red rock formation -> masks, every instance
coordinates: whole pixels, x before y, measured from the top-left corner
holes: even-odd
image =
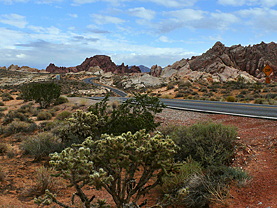
[[[130,70],[128,66],[124,66],[123,62],[122,65],[118,66],[113,62],[109,56],[101,55],[97,55],[93,57],[87,58],[86,59],[82,64],[75,67],[58,67],[53,64],[50,64],[46,69],[46,71],[53,73],[66,73],[70,72],[89,71],[89,67],[94,67],[98,66],[105,72],[111,72],[116,74],[127,73],[139,73],[141,72],[140,68],[136,66],[132,66]]]
[[[229,47],[225,47],[221,42],[217,42],[214,46],[205,53],[200,56],[194,57],[189,61],[190,69],[197,71],[203,71],[208,72],[212,74],[219,71],[220,69],[211,66],[219,65],[217,66],[224,65],[236,68],[245,71],[254,76],[260,78],[264,75],[262,71],[265,64],[269,64],[273,69],[276,72],[274,76],[276,79],[277,71],[277,45],[273,42],[266,44],[262,42],[256,45],[244,47],[240,45],[236,45]]]
[[[159,77],[161,74],[162,70],[161,66],[153,65],[150,70],[150,75],[155,77]]]

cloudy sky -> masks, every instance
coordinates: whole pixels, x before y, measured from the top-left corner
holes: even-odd
[[[11,64],[24,65],[44,70],[51,63],[60,66],[74,66],[82,63],[86,57],[103,54],[110,56],[116,64],[143,65],[150,67],[156,63],[163,67],[173,63],[183,58],[189,58],[194,55],[198,55],[203,53],[213,46],[216,41],[220,41],[227,46],[240,44],[246,46],[260,43],[262,41],[268,43],[273,41],[277,43],[277,0],[138,0],[134,1],[130,0],[0,0],[0,66],[7,66]]]

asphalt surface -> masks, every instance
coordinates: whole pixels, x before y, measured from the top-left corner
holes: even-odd
[[[226,102],[210,101],[194,100],[172,99],[160,99],[167,107],[172,109],[192,111],[198,112],[209,113],[213,113],[231,115],[249,117],[267,119],[277,120],[277,105],[270,105],[248,104],[240,103]],[[121,96],[120,100],[124,101],[129,98],[126,98],[127,94],[122,91],[108,86],[103,86],[112,90],[116,93]],[[92,83],[98,86],[102,86],[104,85],[97,84],[92,82],[93,78],[88,78],[84,80],[87,83]],[[95,100],[103,99],[100,97],[91,97],[91,99],[97,99]]]
[[[128,94],[122,91],[115,88],[114,88],[107,86],[99,84],[93,82],[94,79],[96,79],[96,77],[92,77],[94,78],[87,78],[83,80],[85,83],[90,83],[97,86],[101,86],[111,90],[117,94],[121,97],[126,97]]]

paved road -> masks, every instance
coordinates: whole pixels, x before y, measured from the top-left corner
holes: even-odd
[[[232,115],[243,116],[257,118],[272,119],[277,120],[277,106],[271,105],[246,104],[240,103],[221,102],[215,101],[188,100],[174,99],[161,99],[162,102],[169,108],[175,109],[195,111],[199,112],[214,113]]]
[[[186,110],[207,113],[216,113],[221,114],[241,116],[257,118],[270,119],[277,120],[277,105],[266,105],[250,104],[236,103],[226,102],[210,101],[194,100],[172,99],[161,99],[162,102],[169,108],[181,110]],[[126,98],[127,94],[117,89],[105,86],[104,86],[112,90],[121,96],[120,100],[124,101],[129,98]],[[102,85],[91,82],[93,78],[88,78],[84,80],[87,83],[92,83],[98,86],[102,86]],[[91,99],[103,99],[100,97],[91,97]]]
[[[83,80],[85,83],[90,83],[97,86],[101,86],[107,88],[111,90],[117,94],[122,97],[126,97],[128,94],[122,91],[115,88],[109,87],[110,86],[106,86],[99,84],[95,83],[91,80],[96,79],[96,77],[92,77],[94,78],[87,78]]]

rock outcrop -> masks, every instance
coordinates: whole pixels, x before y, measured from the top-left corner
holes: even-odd
[[[153,65],[150,70],[150,75],[155,77],[159,77],[161,74],[162,70],[161,66]]]
[[[36,73],[40,72],[41,71],[36,68],[33,68],[26,66],[19,67],[18,65],[13,65],[13,64],[11,65],[6,69],[6,67],[2,67],[2,69],[4,69],[11,71],[25,72]]]
[[[126,67],[123,62],[120,66],[116,66],[116,65],[111,59],[109,56],[102,55],[98,55],[88,58],[86,58],[84,62],[82,64],[75,67],[59,67],[55,66],[52,62],[45,70],[51,73],[67,73],[72,72],[89,71],[93,69],[91,68],[98,67],[101,69],[106,73],[107,72],[111,72],[116,74],[129,73],[140,73],[141,71],[139,67],[135,66],[133,66],[129,69],[128,64]]]
[[[259,44],[245,47],[240,45],[236,45],[229,47],[225,47],[221,42],[217,42],[214,46],[205,53],[199,56],[192,58],[189,62],[191,69],[195,71],[202,71],[207,72],[212,74],[220,72],[225,66],[235,68],[246,72],[255,77],[260,78],[264,76],[262,70],[267,63],[272,67],[274,71],[277,71],[277,45],[273,42],[267,44],[263,42]],[[274,76],[276,77],[276,73]]]
[[[183,59],[174,63],[164,68],[160,76],[172,80],[176,80],[185,78],[193,80],[202,79],[209,81],[218,81],[222,82],[235,80],[239,77],[242,77],[249,82],[254,82],[264,77],[263,69],[266,63],[270,65],[276,73],[272,75],[273,80],[277,78],[277,45],[273,42],[266,44],[263,42],[259,44],[245,47],[240,45],[235,45],[230,47],[226,47],[220,42],[216,42],[214,46],[205,53],[199,56],[193,57],[190,59]],[[152,76],[156,76],[154,66]]]

